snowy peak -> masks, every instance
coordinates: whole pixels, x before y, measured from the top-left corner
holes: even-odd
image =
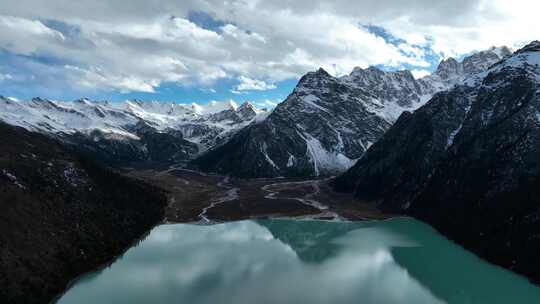
[[[241,106],[236,109],[236,111],[241,118],[251,120],[258,114],[266,111],[259,109],[257,109],[252,103],[248,102],[244,102]]]
[[[509,48],[505,46],[502,47],[493,47],[487,50],[476,53],[465,58],[462,63],[463,67],[463,71],[468,74],[478,73],[484,71],[492,65],[502,59],[512,54]]]
[[[505,46],[501,47],[492,47],[486,50],[477,52],[463,58],[464,59],[460,62],[451,57],[442,61],[433,75],[427,76],[424,78],[433,78],[433,76],[438,76],[441,80],[458,82],[471,75],[485,71],[491,66],[506,57],[512,54],[511,50]]]
[[[415,79],[410,71],[406,70],[400,71],[384,71],[376,67],[371,67],[364,69],[357,67],[348,75],[340,78],[340,81],[372,94],[379,103],[386,108],[377,110],[383,117],[389,117],[392,122],[404,111],[412,111],[424,104],[437,92],[446,90],[463,81],[471,75],[484,71],[510,53],[509,49],[505,47],[499,47],[476,53],[466,57],[460,62],[453,58],[449,58],[442,61],[434,73],[420,79]]]
[[[533,41],[509,56],[504,57],[504,59],[491,66],[484,74],[486,74],[494,72],[498,72],[506,68],[514,68],[526,70],[530,77],[534,78],[535,80],[540,81],[540,41]],[[472,85],[476,84],[473,81]]]
[[[317,75],[321,77],[330,77],[331,75],[325,70],[321,67],[315,72],[315,75]]]
[[[540,41],[536,40],[535,40],[525,46],[517,51],[516,50],[516,54],[531,52],[540,52]]]
[[[441,61],[441,62],[437,68],[436,72],[435,70],[435,75],[439,76],[441,79],[446,80],[452,79],[457,77],[462,74],[463,74],[463,66],[455,59],[451,57]]]
[[[302,77],[299,81],[295,89],[310,88],[315,88],[326,83],[330,80],[334,79],[334,77],[332,76],[322,68],[317,69],[319,70],[313,72],[309,72]]]
[[[348,76],[342,77],[343,80],[347,80],[353,83],[365,85],[371,85],[377,82],[384,81],[384,82],[388,81],[384,78],[390,78],[394,80],[398,83],[404,83],[415,80],[411,72],[407,70],[387,72],[383,71],[376,67],[371,66],[366,69],[363,69],[359,67],[354,68],[352,72]]]
[[[201,151],[208,149],[218,141],[223,140],[251,122],[262,112],[251,104],[245,104],[239,108],[234,102],[211,102],[205,105],[190,105],[162,102],[146,102],[135,100],[116,103],[100,102],[95,102],[85,98],[72,101],[57,101],[41,98],[34,98],[29,101],[17,101],[2,97],[0,101],[0,120],[32,130],[50,134],[66,136],[76,134],[90,134],[97,130],[102,133],[115,134],[119,138],[123,137],[133,139],[139,138],[136,131],[142,126],[147,126],[157,132],[181,132],[184,138],[200,145]]]
[[[229,109],[224,110],[219,112],[208,115],[208,120],[215,122],[219,122],[223,124],[230,124],[228,125],[250,122],[258,115],[264,113],[265,111],[257,108],[249,102],[245,102],[240,106],[234,106],[230,105]]]

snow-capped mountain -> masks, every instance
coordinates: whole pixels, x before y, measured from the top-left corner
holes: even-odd
[[[350,75],[336,78],[321,70],[306,74],[286,100],[269,113],[260,110],[248,103],[238,106],[231,102],[213,102],[206,105],[132,101],[113,103],[83,99],[67,102],[36,98],[30,101],[19,101],[0,97],[0,120],[57,137],[95,158],[112,165],[121,165],[144,162],[183,163],[211,149],[213,150],[194,162],[206,170],[241,176],[315,176],[332,174],[345,171],[375,142],[379,139],[404,111],[413,111],[424,104],[433,94],[469,79],[510,53],[507,48],[495,48],[466,57],[460,62],[450,58],[441,63],[434,74],[416,80],[409,71],[388,72],[372,67],[365,69],[355,68]]]
[[[67,102],[35,98],[30,101],[18,101],[10,98],[0,97],[0,119],[10,124],[55,136],[91,154],[101,160],[111,164],[115,162],[124,163],[145,161],[145,160],[176,163],[184,161],[220,143],[264,113],[249,103],[245,103],[239,106],[232,102],[212,102],[203,106],[196,104],[189,105],[172,103],[131,101],[116,103],[103,102],[84,99]]]
[[[415,112],[403,114],[384,136],[366,152],[362,158],[348,171],[334,181],[337,189],[354,191],[360,199],[377,203],[380,207],[393,212],[407,213],[424,219],[449,236],[491,260],[529,276],[537,282],[540,278],[537,268],[531,267],[540,263],[539,256],[531,253],[540,250],[540,143],[540,42],[535,41],[450,90],[436,94],[427,104]]]
[[[420,107],[437,92],[448,89],[472,77],[511,53],[506,47],[494,48],[468,56],[460,62],[452,58],[442,61],[435,73],[420,79],[415,79],[410,71],[386,72],[374,67],[365,69],[355,68],[350,75],[337,78],[330,75],[322,69],[305,75],[291,94],[262,122],[248,126],[231,138],[229,142],[203,155],[194,162],[200,169],[245,177],[278,176],[314,176],[335,174],[347,170],[374,143],[380,138],[404,111],[413,111]]]

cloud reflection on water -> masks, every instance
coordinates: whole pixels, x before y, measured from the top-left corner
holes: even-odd
[[[155,228],[144,242],[129,251],[109,268],[80,282],[61,299],[60,303],[250,303],[443,303],[417,281],[403,268],[396,263],[390,251],[391,246],[415,246],[414,242],[376,227],[364,228],[355,224],[293,221],[244,221],[211,226],[177,225],[165,225]],[[316,259],[301,259],[319,252]]]

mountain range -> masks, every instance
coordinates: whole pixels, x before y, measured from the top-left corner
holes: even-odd
[[[256,108],[248,102],[239,106],[233,102],[212,102],[204,106],[194,104],[188,105],[172,103],[129,101],[118,103],[91,101],[84,99],[69,102],[55,101],[36,97],[30,101],[18,101],[10,98],[0,97],[0,119],[7,123],[49,135],[59,139],[80,151],[108,165],[121,166],[148,164],[172,165],[185,162],[197,155],[225,141],[238,130],[254,121],[258,117],[264,116],[266,112]]]
[[[0,267],[8,265],[15,255],[25,254],[32,267],[23,271],[48,270],[46,260],[57,262],[71,256],[78,269],[62,269],[72,275],[81,272],[85,255],[63,245],[82,241],[84,249],[97,254],[96,261],[104,260],[98,252],[119,253],[122,246],[115,239],[132,240],[159,220],[166,199],[158,190],[103,169],[84,159],[92,159],[109,166],[125,167],[144,166],[152,167],[191,166],[206,171],[243,178],[268,177],[314,177],[339,175],[331,181],[334,190],[354,193],[358,201],[366,202],[392,214],[410,215],[426,221],[447,236],[489,260],[540,282],[540,157],[540,42],[535,41],[512,53],[507,47],[493,48],[461,58],[443,60],[433,74],[416,80],[409,71],[388,72],[374,67],[354,69],[349,75],[334,77],[322,69],[304,75],[292,93],[272,111],[258,109],[251,104],[211,103],[205,106],[170,103],[131,101],[112,103],[83,99],[67,102],[36,98],[27,102],[5,97],[0,97],[0,121],[0,132],[5,140],[0,146],[5,153],[0,159],[0,192],[5,198],[9,220],[2,231],[9,231],[10,227],[24,227],[12,233],[0,235],[0,241],[15,243],[22,237],[26,247],[0,251]],[[28,249],[35,242],[44,247],[50,231],[63,231],[61,236],[54,235],[53,251],[38,257]],[[10,277],[1,277],[0,282],[18,282],[8,286],[12,295],[23,298],[24,275],[17,273]],[[50,296],[63,282],[48,286],[46,292],[40,293],[44,282],[30,281],[35,298]],[[27,216],[19,219],[18,211]],[[39,273],[37,278],[50,277]]]
[[[366,150],[384,134],[403,112],[415,110],[426,103],[436,92],[446,90],[468,79],[473,78],[490,66],[511,53],[507,47],[501,47],[479,52],[465,58],[460,62],[452,58],[442,61],[433,74],[416,80],[410,71],[386,72],[374,67],[365,69],[355,68],[350,75],[335,78],[321,69],[303,76],[294,91],[263,120],[258,123],[249,125],[233,136],[228,142],[213,149],[194,161],[201,170],[232,175],[238,177],[321,176],[338,174],[348,169],[363,155]]]
[[[447,89],[481,72],[512,52],[505,46],[472,54],[460,61],[450,58],[442,61],[433,74],[416,80],[410,71],[385,72],[375,67],[354,69],[349,75],[335,78],[322,69],[304,75],[292,93],[272,111],[257,108],[248,102],[239,106],[232,102],[212,102],[206,105],[132,101],[116,103],[83,99],[67,102],[36,98],[29,101],[20,101],[0,96],[0,120],[58,138],[84,154],[110,166],[150,166],[193,165],[203,170],[240,177],[323,176],[338,174],[347,170],[383,135],[404,111],[413,111],[423,105],[437,92]]]

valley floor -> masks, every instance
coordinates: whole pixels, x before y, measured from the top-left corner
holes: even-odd
[[[324,219],[364,220],[369,219],[383,219],[392,216],[382,213],[373,207],[356,199],[352,195],[334,192],[328,184],[329,179],[322,179],[308,180],[276,178],[268,179],[232,179],[223,176],[211,175],[183,169],[173,168],[164,171],[148,170],[129,170],[126,174],[164,189],[168,195],[168,205],[165,212],[165,222],[184,222],[211,223],[254,218],[279,217],[298,217]]]

